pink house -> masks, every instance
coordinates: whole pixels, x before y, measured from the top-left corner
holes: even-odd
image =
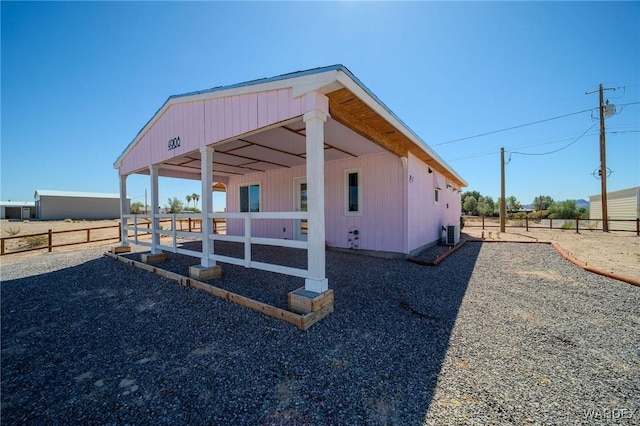
[[[175,245],[160,245],[158,219],[162,217],[178,217],[182,215],[152,215],[151,255],[161,255],[163,250],[188,254],[201,260],[191,273],[199,277],[224,262],[303,277],[308,294],[323,294],[329,287],[325,272],[325,247],[407,256],[435,243],[441,238],[443,225],[458,224],[461,211],[460,191],[467,183],[372,93],[343,65],[325,67],[170,97],[141,130],[113,165],[119,171],[121,199],[126,201],[126,177],[132,174],[150,174],[152,212],[158,212],[158,176],[200,180],[202,184],[203,227],[201,252],[185,250]],[[264,244],[298,248],[308,250],[308,269],[297,269],[257,262],[251,259],[250,244]],[[229,258],[216,253],[214,243],[217,239],[245,243],[245,259]],[[212,188],[224,183],[227,193],[226,213],[213,213],[212,208]],[[138,217],[128,215],[123,200],[121,211],[123,222],[122,234],[124,245],[133,242],[128,231],[136,232]],[[212,218],[227,219],[227,231],[224,235],[213,233]]]

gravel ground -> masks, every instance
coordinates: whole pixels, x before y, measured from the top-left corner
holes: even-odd
[[[289,324],[103,256],[99,250],[47,254],[2,264],[1,324],[2,424],[436,424],[640,424],[640,288],[580,270],[564,260],[549,245],[467,243],[436,267],[426,267],[399,260],[374,258],[346,253],[327,252],[328,277],[335,292],[335,312],[304,333]],[[224,275],[220,285],[258,299],[286,305],[286,292],[300,284],[296,279],[223,265]],[[296,253],[270,249],[256,257],[284,257],[296,265]],[[172,254],[167,265],[183,272],[187,262]]]

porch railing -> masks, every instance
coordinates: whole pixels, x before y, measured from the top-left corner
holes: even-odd
[[[156,229],[156,235],[171,237],[171,245],[161,244],[155,245],[158,249],[202,259],[206,258],[219,262],[231,264],[304,278],[308,276],[308,270],[252,260],[251,249],[252,244],[266,245],[302,249],[308,249],[308,241],[291,240],[280,238],[274,238],[256,237],[252,235],[252,220],[274,219],[297,220],[308,220],[308,212],[251,212],[245,213],[233,212],[208,213],[208,219],[215,221],[221,219],[239,219],[244,220],[244,235],[233,235],[213,233],[206,236],[211,241],[224,241],[240,243],[244,243],[244,254],[243,258],[227,256],[215,253],[215,245],[213,253],[205,253],[178,247],[178,238],[194,238],[200,241],[204,238],[201,227],[199,232],[193,232],[179,231],[176,226],[178,221],[186,219],[192,221],[196,221],[202,218],[202,215],[190,213],[182,214],[149,214],[123,215],[123,222],[127,233],[125,241],[131,243],[148,247],[153,247],[152,241],[143,241],[139,237],[152,235],[151,222],[156,219],[166,222],[171,222],[171,229]],[[133,239],[128,236],[129,230],[133,232]]]

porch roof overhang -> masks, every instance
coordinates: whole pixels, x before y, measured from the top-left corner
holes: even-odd
[[[467,186],[466,182],[419,137],[343,65],[334,65],[284,75],[201,91],[171,96],[142,129],[114,163],[114,168],[120,169],[144,138],[149,139],[154,127],[171,108],[187,104],[202,103],[202,111],[206,110],[205,102],[219,102],[247,95],[255,97],[266,92],[279,94],[286,90],[289,97],[300,99],[309,93],[318,92],[328,97],[329,118],[325,125],[325,161],[375,154],[386,150],[400,157],[407,157],[410,152],[459,187]],[[263,125],[249,128],[234,123],[233,130],[215,138],[211,135],[206,135],[205,121],[189,117],[184,112],[179,116],[193,122],[194,134],[203,135],[199,146],[192,145],[182,152],[176,149],[171,157],[155,162],[151,154],[145,159],[138,160],[135,166],[129,165],[125,173],[148,174],[150,164],[161,164],[160,175],[200,180],[200,146],[214,146],[214,173],[217,181],[230,176],[304,165],[306,161],[305,146],[306,132],[302,114],[283,115]],[[229,101],[228,111],[243,119],[243,106]],[[166,140],[153,141],[166,148]]]

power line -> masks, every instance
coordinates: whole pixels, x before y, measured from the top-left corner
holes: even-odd
[[[441,143],[430,145],[433,147],[439,146],[452,143],[471,139],[489,135],[511,130],[554,120],[567,117],[584,113],[589,112],[593,110],[593,108],[585,110],[545,119],[536,121],[507,128],[484,133],[476,135],[458,139],[453,140]]]
[[[571,142],[563,147],[559,148],[555,150],[543,153],[532,153],[512,152],[510,153],[509,162],[511,159],[511,155],[515,154],[526,155],[532,155],[539,156],[552,154],[560,151],[565,149],[569,147],[575,143],[587,134],[597,123],[594,123],[586,130],[579,136],[576,138]]]
[[[434,147],[444,145],[467,140],[485,136],[515,129],[533,125],[542,123],[554,120],[571,116],[593,111],[593,110],[597,108],[588,109],[576,112],[562,115],[545,119],[532,122],[498,130],[487,132],[480,134],[457,139],[452,140],[436,144],[432,144],[429,146]],[[640,104],[640,100],[635,102],[633,102],[617,105],[623,109],[625,106],[632,105]],[[622,109],[618,113],[622,112]]]

